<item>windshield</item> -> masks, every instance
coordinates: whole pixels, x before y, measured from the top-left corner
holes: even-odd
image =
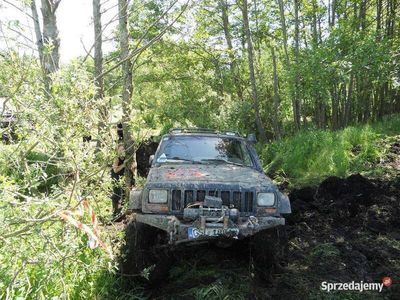
[[[184,162],[189,163],[206,163],[210,164],[227,163],[249,166],[253,165],[249,152],[244,141],[232,138],[228,138],[203,136],[175,136],[163,138],[158,154],[155,160],[158,163]]]

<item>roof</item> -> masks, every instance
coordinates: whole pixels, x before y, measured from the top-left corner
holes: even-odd
[[[203,135],[221,135],[235,137],[241,137],[241,136],[238,132],[234,131],[221,131],[213,129],[203,128],[199,128],[195,127],[197,128],[174,128],[169,131],[169,134],[172,135],[194,134]]]

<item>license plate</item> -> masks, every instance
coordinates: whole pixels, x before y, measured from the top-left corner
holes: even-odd
[[[219,228],[209,228],[201,229],[193,227],[189,227],[188,230],[188,235],[189,239],[193,239],[197,238],[201,236],[216,236],[224,234],[226,231],[225,229]]]

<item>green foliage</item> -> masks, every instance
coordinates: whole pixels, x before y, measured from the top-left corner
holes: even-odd
[[[0,298],[15,299],[45,299],[54,297],[73,299],[91,299],[100,293],[95,283],[107,273],[109,277],[115,272],[115,262],[103,248],[89,249],[87,235],[61,219],[59,214],[65,210],[75,211],[81,199],[88,199],[100,221],[110,219],[110,190],[109,165],[113,158],[115,145],[106,127],[104,131],[97,131],[98,118],[97,107],[103,103],[93,100],[93,84],[87,71],[76,63],[65,67],[53,76],[53,95],[47,97],[41,92],[40,83],[34,75],[37,70],[33,66],[29,73],[30,60],[24,61],[17,57],[9,56],[27,72],[23,77],[24,83],[15,95],[10,95],[10,101],[18,111],[18,117],[15,129],[19,138],[13,145],[0,144]],[[89,134],[102,141],[102,148],[96,149],[96,142],[87,143],[81,140]],[[110,233],[100,229],[101,238],[107,245],[111,245]],[[12,75],[13,64],[7,63],[2,72]],[[119,246],[119,236],[113,233],[115,252]],[[80,220],[86,224],[90,224],[90,219],[86,217]]]
[[[258,145],[265,171],[279,181],[287,180],[294,185],[304,185],[318,182],[324,177],[333,175],[340,176],[345,176],[351,173],[358,172],[379,172],[375,165],[384,154],[386,150],[380,141],[387,136],[393,135],[397,135],[400,129],[400,116],[393,116],[395,117],[374,124],[354,127],[349,127],[343,130],[333,132],[325,130],[303,130],[293,136],[275,141],[265,146]]]

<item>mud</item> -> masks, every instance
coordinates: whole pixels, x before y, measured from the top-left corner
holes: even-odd
[[[146,297],[158,299],[238,299],[400,299],[400,176],[396,175],[374,179],[367,178],[359,174],[354,174],[346,178],[328,177],[317,186],[291,190],[289,196],[291,200],[293,213],[287,217],[288,255],[281,269],[274,274],[273,281],[268,283],[258,280],[254,275],[252,265],[253,261],[248,240],[239,242],[226,249],[221,249],[209,244],[180,248],[174,253],[175,261],[168,275],[155,286],[142,290]],[[343,291],[327,293],[321,290],[321,282],[368,282],[381,283],[384,276],[390,276],[394,283],[389,287],[384,287],[381,294],[375,291],[357,292]],[[390,151],[393,155],[400,152],[400,144],[392,144]]]
[[[380,282],[385,275],[391,277],[394,283],[391,287],[384,290],[386,297],[399,299],[400,293],[399,279],[400,269],[400,188],[399,178],[389,181],[384,181],[377,179],[370,180],[358,174],[345,178],[330,177],[325,180],[316,188],[306,188],[292,191],[289,196],[293,206],[293,213],[288,219],[289,247],[289,267],[285,275],[286,278],[297,278],[303,275],[302,284],[305,290],[317,290],[321,281],[344,282],[356,281],[373,282]],[[288,296],[298,293],[296,287],[288,287],[282,282],[278,282],[277,289],[285,291]]]
[[[272,282],[267,283],[256,278],[252,272],[252,255],[249,245],[249,240],[241,241],[226,249],[207,244],[198,246],[180,247],[174,252],[174,263],[168,274],[154,286],[144,286],[144,296],[157,299],[221,299],[227,296],[233,299],[239,298],[248,299],[362,299],[400,299],[400,204],[400,177],[387,181],[366,178],[357,173],[346,178],[328,177],[318,187],[308,187],[290,191],[293,212],[287,219],[288,255],[281,269],[274,274]],[[373,282],[380,283],[385,276],[391,277],[394,283],[389,287],[384,287],[382,293],[371,291],[361,293],[357,291],[335,292],[328,293],[320,290],[321,282]]]

